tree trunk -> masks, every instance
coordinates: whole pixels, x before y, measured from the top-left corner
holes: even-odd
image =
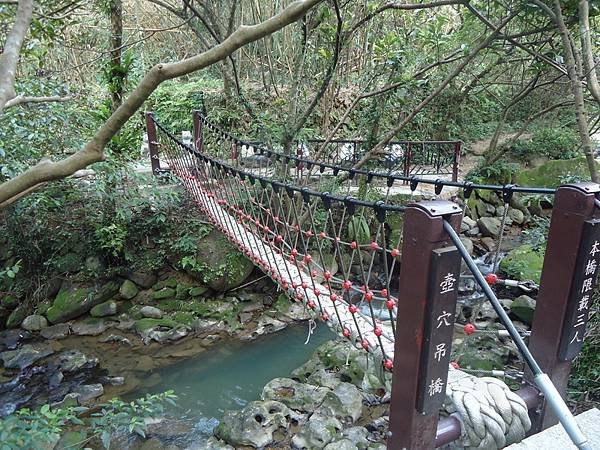
[[[127,74],[123,64],[122,52],[123,40],[123,17],[122,0],[111,0],[109,9],[111,27],[110,50],[109,87],[111,93],[112,107],[113,112],[122,104],[126,78]]]
[[[565,62],[575,103],[575,108],[577,123],[584,154],[586,158],[592,181],[598,183],[598,178],[597,168],[593,152],[593,145],[589,133],[584,100],[582,81],[577,69],[576,55],[572,47],[573,41],[564,21],[561,8],[560,0],[554,0],[555,21],[559,31],[564,49],[565,55]]]
[[[587,85],[588,89],[600,107],[600,84],[597,77],[596,70],[596,64],[594,59],[592,43],[591,42],[589,18],[589,4],[588,0],[580,0],[579,7],[580,32],[583,58],[583,66],[586,73]]]

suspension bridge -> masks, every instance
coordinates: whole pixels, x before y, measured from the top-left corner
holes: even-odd
[[[156,175],[167,171],[179,179],[193,200],[219,230],[290,296],[342,337],[368,352],[384,371],[392,372],[388,449],[425,449],[443,446],[451,442],[467,448],[502,448],[560,422],[578,449],[592,448],[563,401],[571,363],[581,348],[596,278],[595,266],[600,258],[599,185],[587,183],[551,189],[477,184],[458,180],[460,142],[391,142],[376,160],[355,169],[355,163],[365,156],[362,141],[310,141],[293,144],[293,151],[267,147],[258,141],[244,141],[218,126],[198,111],[193,112],[193,137],[188,143],[181,140],[151,113],[145,114],[152,170]],[[495,295],[492,278],[485,279],[458,237],[463,212],[459,205],[443,199],[405,205],[397,199],[398,185],[415,192],[420,185],[430,186],[438,197],[446,189],[460,190],[465,199],[478,189],[498,192],[507,210],[514,193],[555,195],[555,201],[537,306],[528,344],[513,324]],[[453,366],[450,360],[461,261],[465,263],[484,292],[525,361],[524,383],[515,393],[497,378],[476,378]],[[451,415],[440,419],[440,409],[449,402]]]

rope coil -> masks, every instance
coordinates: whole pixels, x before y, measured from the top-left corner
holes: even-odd
[[[447,383],[445,409],[460,421],[462,432],[460,439],[453,443],[453,448],[462,449],[500,449],[522,440],[531,426],[527,405],[516,393],[512,392],[504,382],[495,378],[487,377],[478,378],[473,376],[465,375],[456,381]]]

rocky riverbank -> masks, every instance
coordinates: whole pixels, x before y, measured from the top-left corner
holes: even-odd
[[[139,274],[130,277],[137,280],[137,284],[130,279],[123,280],[120,285],[111,280],[96,290],[72,287],[61,289],[45,316],[38,313],[24,318],[21,327],[0,332],[0,405],[0,415],[5,416],[22,407],[34,407],[46,403],[58,405],[83,404],[104,400],[136,390],[140,385],[140,379],[156,378],[145,382],[146,387],[157,381],[155,370],[198,355],[219,341],[226,339],[250,340],[282,329],[292,322],[307,319],[302,305],[291,303],[286,296],[278,296],[274,285],[265,279],[259,280],[247,288],[236,290],[225,295],[197,283],[184,274],[169,271],[154,279],[148,276],[142,284]],[[81,308],[82,298],[88,302],[84,313],[77,309],[77,319],[62,321],[75,314],[71,299],[78,299],[76,307]]]

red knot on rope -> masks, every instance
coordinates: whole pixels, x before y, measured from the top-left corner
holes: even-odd
[[[449,373],[449,381],[447,385],[445,409],[459,420],[462,426],[461,438],[453,443],[453,448],[476,449],[500,449],[522,440],[531,426],[527,405],[516,393],[512,392],[504,382],[495,378],[487,377],[478,378],[452,368]]]

